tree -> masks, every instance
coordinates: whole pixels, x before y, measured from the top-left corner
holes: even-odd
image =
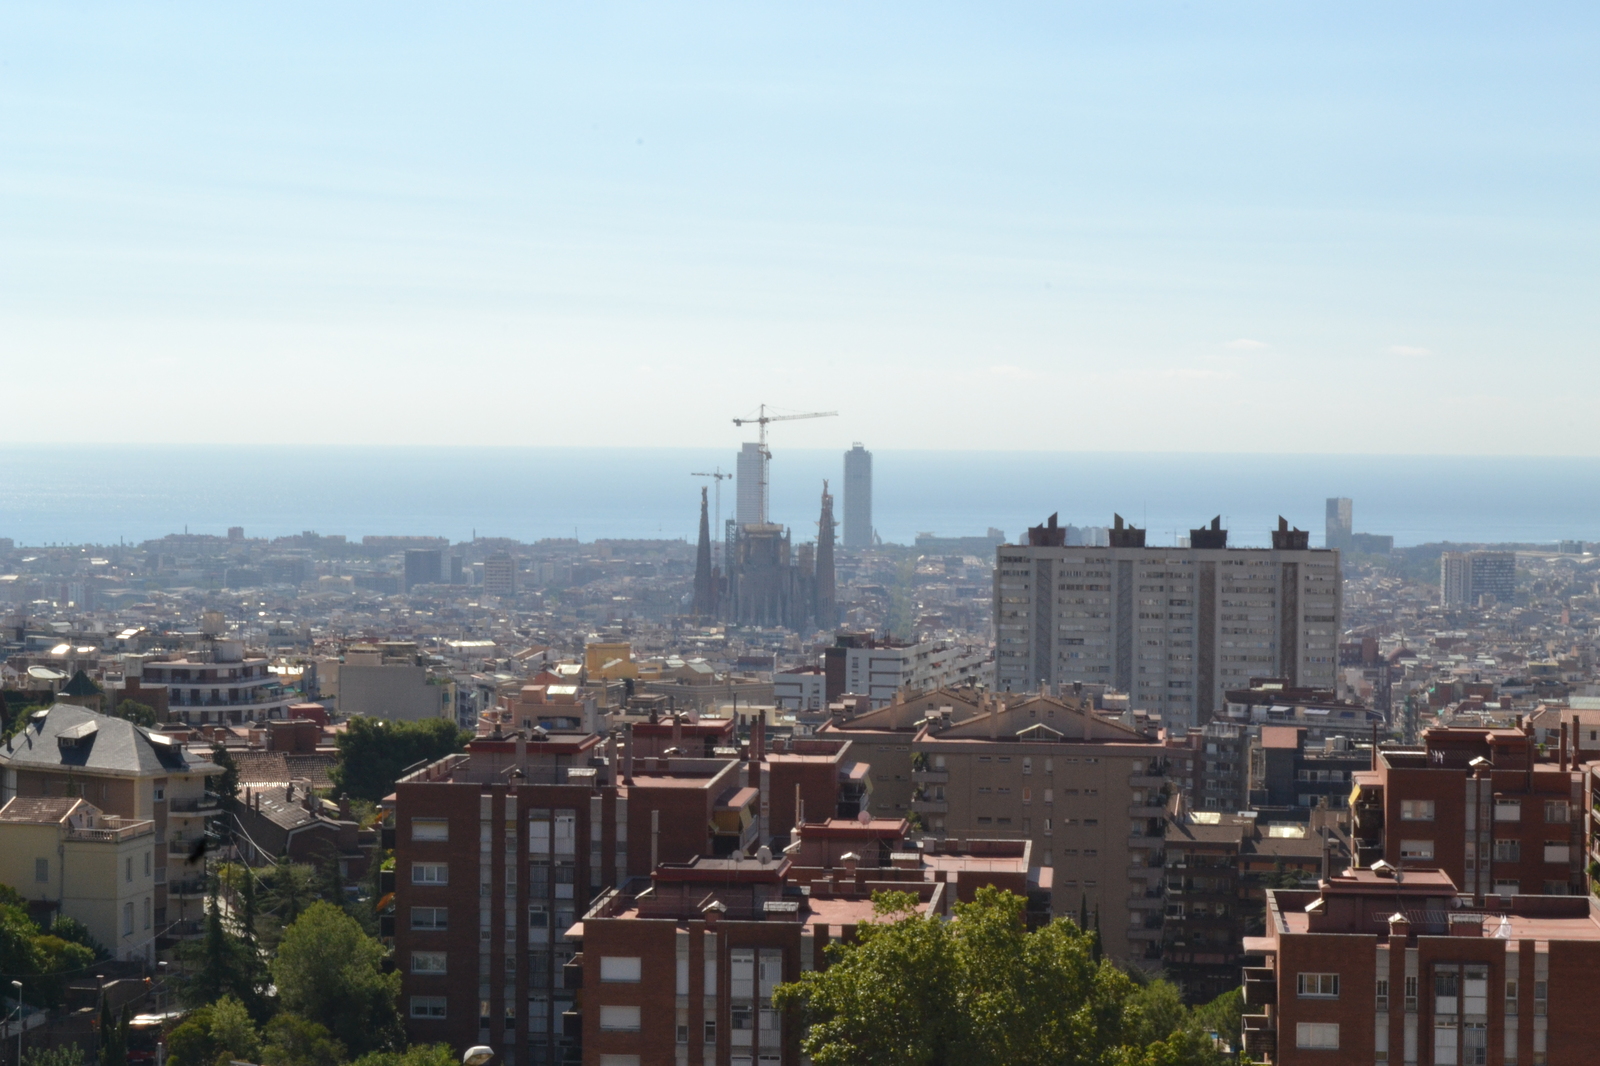
[[[236,800],[239,792],[239,771],[235,761],[223,745],[217,744],[211,748],[211,761],[220,768],[222,772],[209,778],[210,785],[219,797],[229,800]]]
[[[268,908],[280,919],[284,926],[292,925],[317,897],[316,871],[310,866],[292,863],[286,855],[276,863],[269,874]]]
[[[262,1062],[267,1066],[340,1066],[347,1060],[346,1047],[331,1035],[325,1026],[291,1013],[277,1015],[263,1031]]]
[[[128,1015],[125,1007],[119,1024],[115,1018],[107,996],[102,996],[99,1028],[101,1045],[99,1059],[100,1066],[127,1066],[127,1041]]]
[[[89,949],[97,960],[110,959],[111,953],[95,939],[83,923],[68,915],[57,913],[50,927],[50,933],[64,941],[82,946]]]
[[[158,724],[158,712],[151,706],[135,700],[125,699],[117,701],[111,712],[113,716],[127,720],[144,727],[152,727]]]
[[[209,1018],[211,1038],[221,1051],[227,1053],[231,1059],[254,1063],[260,1054],[260,1038],[250,1013],[243,1002],[231,996],[225,996],[212,1007]]]
[[[210,1004],[230,995],[249,1006],[258,1015],[265,1010],[262,991],[264,973],[259,954],[245,940],[230,934],[223,922],[218,894],[218,885],[214,876],[208,903],[204,936],[197,944],[185,945],[182,951],[187,961],[199,963],[182,983],[181,994],[188,1003],[195,1005]]]
[[[1171,985],[1160,981],[1143,989],[1109,961],[1096,961],[1095,934],[1064,918],[1029,933],[1023,898],[985,886],[971,903],[956,904],[953,922],[915,913],[916,896],[884,893],[874,897],[878,921],[860,926],[856,942],[829,945],[830,966],[777,989],[774,999],[783,1009],[802,1012],[809,1025],[800,1047],[818,1066],[1218,1066],[1225,1061],[1196,1027]]]
[[[473,734],[458,728],[452,719],[439,718],[410,722],[395,722],[365,717],[353,717],[337,738],[339,757],[330,774],[336,786],[353,798],[379,802],[392,790],[403,770],[419,762],[430,762],[462,749]]]
[[[401,1052],[372,1052],[355,1060],[353,1066],[457,1066],[458,1056],[449,1044],[414,1044]]]
[[[354,1054],[396,1047],[403,1042],[397,1004],[401,975],[383,973],[384,947],[363,933],[358,923],[336,905],[320,901],[311,904],[293,925],[286,930],[270,966],[283,1008],[323,1027]]]

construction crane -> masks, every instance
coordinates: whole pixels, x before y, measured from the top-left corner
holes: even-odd
[[[765,404],[760,404],[758,410],[758,416],[754,418],[735,418],[731,421],[736,425],[757,424],[759,428],[758,437],[758,448],[762,457],[760,483],[761,519],[766,522],[768,495],[766,464],[772,458],[766,442],[767,424],[775,422],[837,416],[838,411],[815,412],[768,416],[765,412]]]
[[[735,474],[721,472],[719,464],[712,473],[694,472],[690,476],[713,478],[715,487],[715,501],[716,523],[713,541],[716,557],[720,560],[722,554],[721,543],[725,536],[720,515],[720,486],[722,481],[733,478]]]

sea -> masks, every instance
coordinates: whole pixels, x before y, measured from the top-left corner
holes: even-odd
[[[57,445],[0,445],[0,534],[21,545],[134,543],[176,532],[221,534],[238,525],[252,538],[312,532],[347,535],[434,535],[460,541],[487,535],[531,542],[545,538],[695,538],[700,488],[720,483],[695,474],[733,470],[735,448],[653,448]],[[1233,545],[1264,546],[1280,515],[1321,543],[1327,497],[1352,497],[1355,531],[1393,535],[1397,547],[1431,543],[1543,543],[1600,540],[1600,458],[912,450],[874,450],[872,523],[883,542],[911,544],[919,534],[978,537],[995,528],[1014,539],[1055,512],[1062,524],[1110,526],[1114,514],[1149,530],[1147,544],[1167,545],[1219,515]],[[771,464],[771,513],[801,540],[814,536],[823,483],[828,480],[842,514],[842,451],[777,448]],[[721,481],[721,515],[733,516],[733,480]]]

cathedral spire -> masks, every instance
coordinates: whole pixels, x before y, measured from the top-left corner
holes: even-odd
[[[707,488],[702,487],[699,532],[693,602],[693,613],[697,618],[714,618],[717,610],[716,597],[716,579],[712,564]]]
[[[819,518],[815,567],[815,592],[816,627],[832,632],[838,625],[838,612],[836,600],[834,561],[834,537],[833,498],[828,490],[828,482],[824,480],[821,501],[821,512]]]

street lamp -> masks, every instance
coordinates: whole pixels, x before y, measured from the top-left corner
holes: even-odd
[[[15,1010],[17,1029],[17,1066],[21,1066],[22,1060],[22,1043],[23,1029],[21,1023],[21,1014],[23,1006],[22,995],[22,981],[12,979],[11,984],[17,999],[17,1005]]]
[[[469,1047],[462,1057],[462,1066],[484,1066],[494,1057],[494,1052],[491,1047],[480,1045]]]

